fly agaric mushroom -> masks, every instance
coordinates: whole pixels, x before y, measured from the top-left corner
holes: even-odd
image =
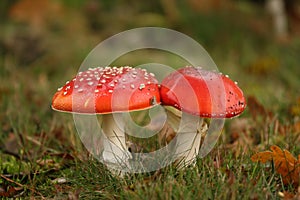
[[[128,67],[99,67],[95,68],[90,68],[86,71],[80,72],[71,81],[67,81],[65,85],[56,92],[52,100],[52,107],[54,110],[73,113],[84,114],[94,114],[101,115],[102,119],[102,129],[107,137],[118,149],[104,146],[102,158],[106,161],[115,163],[124,160],[124,152],[126,151],[125,134],[123,127],[119,127],[115,122],[113,114],[118,116],[118,113],[135,111],[138,110],[148,109],[156,105],[160,104],[160,98],[158,85],[153,73],[149,73],[144,69]]]
[[[181,141],[186,140],[190,140],[192,139],[190,134],[194,134],[194,141],[191,145],[189,150],[183,156],[183,161],[189,165],[195,158],[199,151],[201,133],[205,133],[207,129],[204,126],[203,118],[230,118],[239,115],[245,109],[246,103],[242,90],[238,87],[236,82],[234,82],[225,75],[212,71],[208,71],[198,67],[192,67],[188,66],[173,72],[163,79],[160,90],[162,105],[175,107],[187,115],[199,116],[200,120],[198,125],[200,134],[190,133],[183,134]],[[179,147],[179,152],[181,151]]]

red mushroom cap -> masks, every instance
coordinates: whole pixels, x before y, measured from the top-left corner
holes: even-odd
[[[162,104],[166,105],[173,106],[180,110],[194,115],[198,115],[202,117],[223,118],[230,118],[242,113],[246,106],[246,102],[241,89],[237,85],[237,83],[231,80],[226,76],[216,72],[204,70],[198,67],[184,67],[168,75],[162,82],[160,90]]]
[[[76,77],[69,81],[56,92],[52,100],[52,107],[54,110],[80,113],[100,113],[102,114],[116,112],[122,112],[145,109],[160,103],[160,98],[158,85],[153,73],[149,73],[143,69],[128,67],[98,67],[96,68],[91,68],[86,71],[78,73]]]

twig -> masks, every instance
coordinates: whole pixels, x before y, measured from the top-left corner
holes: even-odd
[[[17,182],[1,174],[0,173],[0,177],[4,179],[9,182],[13,183],[20,187],[25,188],[24,184],[23,186],[23,184]],[[34,193],[35,193],[41,196],[42,199],[45,199],[45,197],[43,197],[43,195],[39,192],[29,187],[26,187],[26,188],[27,188]]]

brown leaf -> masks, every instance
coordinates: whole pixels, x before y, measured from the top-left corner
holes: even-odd
[[[265,163],[269,161],[272,161],[273,155],[274,154],[270,151],[264,151],[266,152],[262,152],[254,154],[251,158],[252,161],[254,162],[258,162]]]
[[[5,189],[1,187],[0,188],[0,197],[6,197],[10,198],[13,197],[20,192],[23,191],[23,188],[19,187],[16,187],[10,186],[6,189]]]
[[[273,161],[275,168],[276,172],[280,174],[282,178],[284,184],[288,184],[290,183],[296,185],[300,184],[299,183],[300,175],[300,154],[298,157],[298,161],[289,151],[280,149],[278,146],[274,145],[270,147],[271,151],[266,151],[257,153],[252,156],[251,159],[254,162],[260,162],[265,163],[269,161]]]

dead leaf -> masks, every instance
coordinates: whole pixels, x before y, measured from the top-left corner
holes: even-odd
[[[0,197],[6,197],[10,198],[13,197],[22,191],[23,191],[23,188],[22,187],[18,187],[8,186],[7,189],[5,189],[1,187],[0,188]]]
[[[280,174],[282,178],[284,184],[290,184],[299,185],[300,173],[300,154],[298,157],[298,161],[289,151],[280,149],[278,146],[274,145],[270,147],[271,151],[266,151],[257,153],[252,156],[251,159],[254,162],[258,162],[265,163],[269,161],[273,161],[275,168],[276,172]]]
[[[274,154],[270,151],[263,151],[265,152],[261,152],[256,154],[251,157],[251,160],[254,162],[258,162],[265,163],[269,161],[272,161],[273,155]]]

